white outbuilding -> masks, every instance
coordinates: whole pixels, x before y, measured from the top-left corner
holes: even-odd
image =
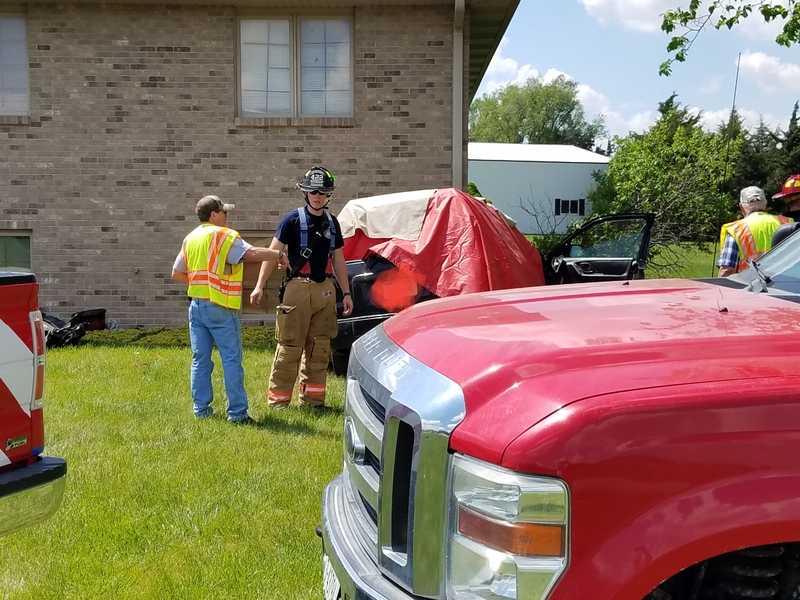
[[[468,147],[469,181],[475,184],[483,197],[489,200],[499,209],[515,220],[520,231],[533,234],[557,232],[563,233],[570,223],[592,212],[587,196],[595,186],[594,173],[607,170],[609,158],[605,156],[570,145],[479,143],[472,142]]]

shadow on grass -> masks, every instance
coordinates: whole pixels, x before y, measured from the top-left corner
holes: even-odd
[[[130,329],[95,331],[88,332],[80,343],[94,347],[127,347],[131,346],[161,348],[190,348],[188,327],[174,328],[156,328]],[[273,351],[276,347],[274,329],[262,326],[242,326],[242,344],[244,349]]]
[[[339,435],[315,426],[304,421],[287,420],[276,415],[274,411],[260,417],[248,426],[257,429],[280,434],[293,434],[326,438],[331,439],[338,439]],[[342,413],[341,409],[331,408],[321,411],[317,409],[299,409],[289,408],[281,411],[281,416],[285,415],[290,416],[292,411],[296,410],[305,418],[313,417],[324,418],[331,416],[340,417]]]

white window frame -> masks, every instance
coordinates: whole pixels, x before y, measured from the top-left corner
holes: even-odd
[[[307,118],[318,119],[334,118],[332,119],[352,118],[354,113],[355,97],[354,64],[354,40],[355,34],[353,12],[302,12],[265,14],[261,13],[240,16],[238,20],[236,61],[236,112],[239,117],[257,119],[302,119]],[[301,29],[303,19],[316,20],[340,20],[347,21],[349,26],[349,52],[350,110],[347,114],[302,113],[302,44]],[[290,30],[290,57],[291,111],[287,113],[272,113],[244,112],[243,107],[242,70],[243,56],[242,23],[246,21],[268,21],[271,20],[285,20],[289,22]]]
[[[18,13],[4,13],[0,12],[0,20],[17,19],[22,21],[24,30],[24,40],[23,44],[24,60],[23,64],[25,75],[25,95],[26,105],[24,110],[20,111],[12,111],[4,107],[2,99],[7,90],[3,87],[2,74],[4,66],[2,56],[2,41],[0,38],[0,116],[25,117],[30,115],[31,100],[30,87],[30,81],[28,44],[29,42],[28,23],[26,15]]]

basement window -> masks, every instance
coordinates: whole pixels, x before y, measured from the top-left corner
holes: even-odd
[[[31,271],[31,236],[29,232],[9,231],[0,231],[0,269],[9,270],[16,270]]]

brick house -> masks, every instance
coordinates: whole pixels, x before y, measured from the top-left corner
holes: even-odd
[[[243,0],[221,5],[182,0],[168,6],[144,1],[55,4],[33,1],[18,5],[0,0],[0,266],[29,266],[39,275],[43,309],[67,316],[80,308],[104,307],[122,326],[179,324],[185,321],[185,291],[168,276],[182,237],[195,226],[194,202],[208,192],[238,205],[230,223],[253,242],[268,242],[281,215],[302,202],[293,184],[309,165],[324,164],[338,175],[334,212],[349,198],[404,190],[461,185],[465,179],[467,107],[516,7],[516,0],[424,0],[413,6],[402,0],[303,0],[287,2]]]

